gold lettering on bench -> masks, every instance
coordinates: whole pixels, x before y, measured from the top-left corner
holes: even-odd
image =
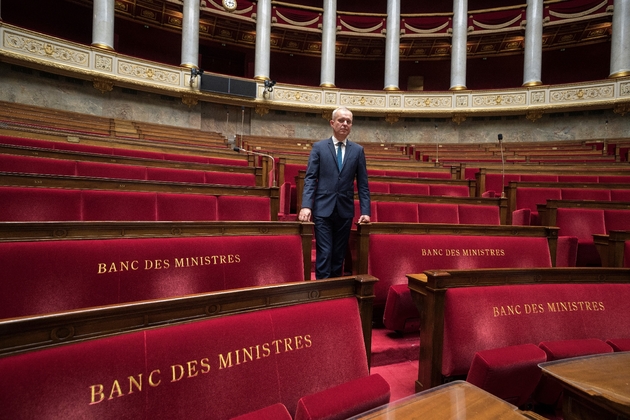
[[[231,264],[237,264],[242,262],[240,254],[227,254],[225,255],[207,255],[175,258],[174,263],[169,259],[162,259],[144,260],[142,265],[139,260],[129,260],[97,264],[97,274],[120,273],[118,272],[136,271],[142,269],[147,270],[167,270],[172,267],[177,268],[187,268],[203,266]]]
[[[493,317],[500,317],[518,315],[523,315],[550,313],[587,311],[604,311],[605,307],[604,302],[598,301],[568,301],[566,302],[551,302],[539,303],[493,306],[492,309]]]
[[[218,369],[225,369],[279,354],[297,351],[312,347],[313,343],[310,334],[288,337],[230,351],[224,354],[217,354]],[[99,404],[104,401],[109,401],[143,391],[143,374],[129,376],[126,380],[113,379],[111,385],[97,384],[89,386],[90,398],[89,405]],[[186,379],[202,376],[211,372],[211,360],[208,356],[197,360],[192,360],[182,363],[175,363],[170,366],[170,380],[166,383],[176,383]],[[150,387],[156,387],[162,384],[161,369],[153,369],[147,377],[147,381]]]
[[[455,257],[504,257],[506,254],[504,249],[481,248],[477,249],[458,249],[426,248],[421,248],[421,256],[426,257],[438,256]]]
[[[231,351],[225,354],[218,354],[219,370],[268,357],[273,354],[279,354],[311,347],[312,345],[311,336],[309,334],[302,336],[298,336],[275,340],[269,342]]]

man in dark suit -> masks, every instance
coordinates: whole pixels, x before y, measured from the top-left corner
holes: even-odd
[[[333,137],[314,143],[310,154],[304,184],[301,209],[297,219],[309,222],[312,218],[315,225],[316,253],[316,278],[321,279],[341,276],[354,213],[354,182],[356,178],[361,211],[358,223],[370,223],[370,196],[365,155],[363,147],[347,139],[352,127],[352,113],[346,108],[339,108],[333,111],[330,123],[333,130]]]

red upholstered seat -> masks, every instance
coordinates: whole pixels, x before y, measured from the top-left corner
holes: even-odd
[[[156,193],[150,192],[127,192],[109,191],[85,190],[81,192],[82,198],[82,221],[153,221],[157,220],[157,214]]]
[[[611,201],[630,201],[630,189],[626,190],[627,189],[614,189],[610,190],[611,197]]]
[[[0,187],[0,221],[75,221],[82,220],[82,203],[80,190],[68,190],[48,188],[40,188],[36,189],[25,187]]]
[[[385,193],[390,193],[389,184],[385,182],[372,181],[369,181],[369,188],[371,192],[378,193],[376,192]],[[355,184],[355,188],[356,190],[356,186]]]
[[[600,183],[630,183],[630,174],[626,175],[601,175],[598,177]]]
[[[530,223],[523,223],[523,225],[533,225],[535,226],[540,225],[540,221],[537,209],[537,204],[545,204],[547,199],[555,199],[557,200],[562,199],[561,190],[558,188],[541,188],[519,187],[516,190],[516,210],[523,209],[529,209],[530,213]]]
[[[611,230],[630,230],[630,210],[604,210],[604,215],[606,231],[607,235]]]
[[[558,182],[565,182],[586,183],[595,183],[600,182],[597,175],[558,175]]]
[[[630,338],[614,338],[616,339],[610,339],[606,340],[607,344],[612,347],[615,352],[626,351],[630,351]]]
[[[38,351],[0,358],[0,377],[12,379],[0,381],[0,391],[3,396],[2,415],[7,419],[30,418],[63,419],[70,417],[83,419],[94,418],[182,419],[227,419],[279,403],[284,404],[289,412],[295,412],[300,398],[367,376],[368,369],[357,299],[350,297],[269,309],[155,328],[69,344]],[[370,386],[368,391],[380,391],[382,387]]]
[[[459,223],[464,224],[498,225],[501,224],[499,206],[489,206],[469,205],[461,204],[458,205]]]
[[[462,197],[470,197],[470,191],[468,186],[460,185],[446,185],[432,184],[428,186],[430,190],[429,195],[434,196],[439,196]]]
[[[212,172],[206,171],[204,174],[204,182],[208,184],[231,185],[252,186],[256,186],[256,182],[255,175],[251,174],[238,173],[224,172]]]
[[[376,210],[379,222],[399,222],[418,223],[418,206],[416,203],[398,202],[376,202]]]
[[[447,377],[466,374],[471,364],[475,352],[490,349],[543,341],[545,342],[622,336],[630,330],[630,301],[626,298],[630,290],[630,284],[551,284],[453,288],[447,290],[445,297],[444,330],[442,374]],[[548,346],[548,360],[574,352],[578,355],[596,353],[590,349],[606,349],[601,338],[595,348],[590,341],[563,346],[567,351],[560,352],[555,346]]]
[[[484,189],[487,191],[494,191],[496,196],[500,196],[503,191],[505,186],[509,185],[509,182],[521,180],[521,175],[515,174],[505,174],[505,176],[499,173],[489,173],[485,175],[486,188]],[[503,185],[503,179],[505,179],[505,183]],[[465,178],[468,179],[475,179],[474,177],[472,178]]]
[[[146,180],[146,167],[142,166],[116,164],[84,161],[76,161],[76,174],[80,176],[93,177],[112,178]]]
[[[8,172],[44,174],[57,175],[76,175],[76,162],[72,160],[56,159],[36,157],[14,155],[0,154],[0,171]]]
[[[413,177],[417,178],[418,176],[417,172],[409,171],[390,170],[386,170],[385,173],[386,176],[399,177],[413,178]]]
[[[270,199],[266,197],[229,196],[219,196],[217,199],[217,219],[224,221],[271,221],[271,212]]]
[[[173,194],[157,193],[157,221],[217,221],[217,196],[194,194]]]
[[[206,163],[208,163],[208,158],[204,156],[193,155],[179,154],[169,153],[165,153],[163,156],[164,160],[183,162]]]
[[[593,338],[586,339],[573,339],[541,342],[539,346],[542,348],[547,355],[547,360],[551,361],[594,354],[609,353],[613,352],[613,348],[602,340]],[[535,392],[534,397],[537,402],[547,405],[555,405],[562,394],[562,385],[557,381],[543,376]]]
[[[458,210],[458,206],[454,204],[444,204],[422,203],[418,203],[418,223],[449,223],[456,224],[460,223]]]
[[[368,169],[367,171],[369,176],[384,176],[386,175],[386,171],[385,170],[375,169]]]
[[[425,196],[430,194],[430,190],[429,186],[424,184],[402,183],[389,183],[389,192],[393,194],[399,194],[420,195]]]
[[[191,170],[171,168],[147,167],[147,179],[149,180],[178,182],[199,183],[205,183],[205,176],[204,171],[196,170]]]
[[[211,164],[218,164],[230,166],[249,166],[249,164],[247,160],[237,159],[221,158],[215,157],[208,157],[208,163]]]
[[[3,268],[3,280],[0,284],[0,319],[152,299],[165,298],[189,294],[303,280],[304,270],[300,235],[253,236],[218,236],[47,241],[31,242],[0,242],[0,264]]]
[[[543,174],[521,174],[520,176],[520,180],[526,182],[558,182],[559,178],[559,176],[557,175]]]
[[[538,364],[547,361],[546,353],[539,347],[534,344],[529,343],[520,345],[479,351],[474,356],[466,380],[467,381],[518,407],[526,403],[536,388],[542,374]]]
[[[571,188],[563,188],[561,191],[562,199],[567,200],[589,200],[606,201],[610,201],[611,197],[610,190],[606,189],[593,189]]]
[[[604,215],[604,211],[599,209],[569,208],[558,208],[556,216],[556,224],[559,228],[559,236],[568,236],[577,237],[578,241],[577,257],[576,262],[576,266],[601,266],[601,258],[595,246],[592,234],[607,234]]]
[[[231,420],[293,420],[285,405],[281,403],[277,403],[267,407],[232,418]]]
[[[385,308],[383,316],[383,323],[388,329],[396,331],[400,333],[408,333],[418,331],[420,326],[419,314],[410,294],[407,284],[402,283],[393,285],[389,289],[386,299]]]
[[[314,394],[302,397],[298,402],[296,413],[294,419],[299,420],[343,420],[382,405],[389,403],[390,397],[390,387],[387,381],[378,374],[367,376],[350,381]]]

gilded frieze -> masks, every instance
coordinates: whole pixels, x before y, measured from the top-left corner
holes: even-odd
[[[276,88],[274,91],[274,99],[281,101],[315,104],[321,104],[322,98],[322,93],[303,90],[287,89],[280,89]]]
[[[172,71],[168,71],[150,66],[143,65],[138,63],[134,63],[129,61],[119,60],[118,63],[118,73],[123,76],[129,77],[172,85],[178,86],[180,83],[180,72]]]
[[[406,96],[404,101],[405,105],[405,108],[451,108],[452,104],[452,96]]]
[[[95,68],[98,70],[107,72],[111,73],[113,68],[113,61],[112,57],[106,56],[99,54],[95,54]]]
[[[614,94],[614,85],[610,84],[609,85],[588,87],[588,86],[576,88],[552,90],[550,93],[550,103],[570,102],[587,100],[589,101],[607,99],[613,98]]]
[[[367,95],[361,95],[341,94],[341,101],[340,105],[344,106],[365,107],[385,107],[385,96]]]
[[[10,32],[11,31],[4,31],[3,47],[13,50],[22,54],[25,54],[47,60],[59,62],[76,66],[85,67],[89,67],[89,53],[75,49],[53,42],[38,39]]]
[[[473,95],[473,107],[493,107],[522,106],[526,104],[526,95],[523,93],[506,93],[504,94],[476,95]]]

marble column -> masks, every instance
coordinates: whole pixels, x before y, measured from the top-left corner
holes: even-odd
[[[114,50],[114,30],[115,0],[94,0],[93,5],[93,17],[92,46],[110,50]]]
[[[453,0],[453,31],[451,57],[451,83],[450,90],[462,90],[466,88],[467,29],[468,7],[467,0]]]
[[[400,0],[388,0],[387,5],[386,49],[385,56],[385,67],[384,90],[399,90],[399,66],[400,44]]]
[[[525,35],[524,62],[523,86],[534,86],[541,85],[542,53],[543,14],[543,0],[527,0],[526,22]]]
[[[610,74],[609,77],[613,78],[618,77],[622,77],[630,75],[630,0],[615,0],[614,5],[611,46]]]
[[[322,33],[321,71],[320,76],[320,86],[325,87],[335,87],[335,73],[336,51],[336,13],[337,4],[336,0],[324,0],[324,7]]]
[[[271,0],[259,0],[257,4],[256,27],[255,60],[254,78],[258,80],[268,80],[270,75],[270,55],[271,41],[270,37],[271,29]]]
[[[200,9],[199,0],[184,0],[183,12],[182,33],[181,66],[192,68],[198,68],[199,46],[199,23]]]

